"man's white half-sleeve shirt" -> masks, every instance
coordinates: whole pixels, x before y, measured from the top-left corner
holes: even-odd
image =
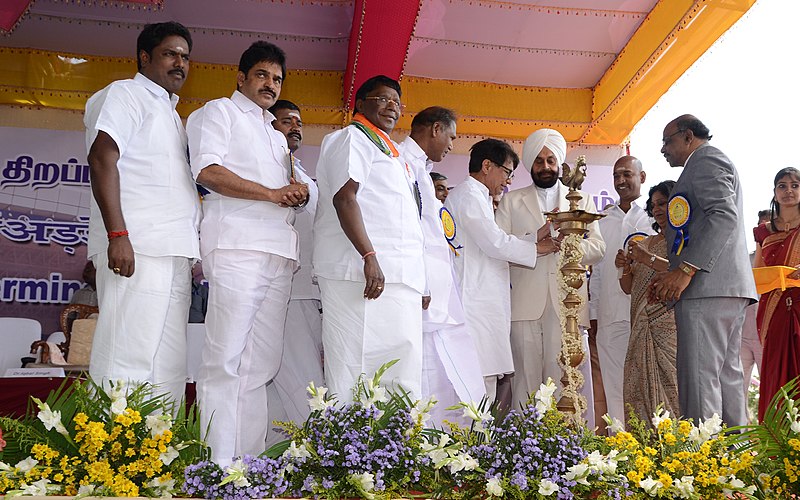
[[[175,256],[198,258],[197,227],[200,215],[199,200],[188,162],[186,133],[175,107],[178,101],[178,95],[170,96],[165,89],[138,72],[134,78],[114,82],[95,94],[87,101],[84,122],[86,129],[86,144],[89,151],[100,130],[109,135],[117,145],[120,155],[117,166],[119,172],[121,209],[134,252],[154,257]],[[108,245],[107,232],[97,202],[92,194],[90,209],[88,256],[106,251]]]
[[[272,189],[277,189],[289,184],[290,168],[289,151],[285,136],[272,127],[273,115],[259,106],[239,91],[235,91],[231,97],[213,100],[191,114],[187,122],[192,171],[196,178],[205,167],[214,164],[222,166],[240,177]],[[212,191],[204,197],[201,230],[201,254],[206,255],[215,249],[255,250],[273,254],[294,260],[298,259],[298,236],[292,225],[295,217],[294,209],[264,201],[248,200],[224,196]]]
[[[317,170],[319,197],[314,228],[314,246],[313,261],[315,274],[327,279],[364,282],[363,260],[343,231],[333,204],[333,197],[351,179],[358,183],[357,198],[367,234],[377,254],[377,258],[387,283],[402,283],[421,293],[425,292],[425,273],[423,259],[423,239],[417,203],[409,186],[410,169],[400,157],[388,157],[362,132],[352,125],[326,135],[322,143]]]

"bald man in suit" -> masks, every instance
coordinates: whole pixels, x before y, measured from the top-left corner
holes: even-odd
[[[736,169],[726,155],[708,143],[711,138],[710,130],[693,115],[681,115],[664,128],[662,153],[672,167],[685,167],[670,196],[670,223],[664,232],[669,250],[670,271],[657,275],[651,283],[651,299],[674,301],[678,336],[677,367],[680,406],[684,417],[706,420],[716,413],[730,426],[747,424],[739,353],[745,309],[757,297],[747,249],[743,219],[741,187]]]

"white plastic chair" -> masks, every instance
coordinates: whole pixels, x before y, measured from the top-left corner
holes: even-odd
[[[38,321],[27,318],[22,318],[0,317],[0,377],[4,376],[8,368],[21,368],[21,358],[31,356],[30,351],[32,343],[41,339],[41,325]]]

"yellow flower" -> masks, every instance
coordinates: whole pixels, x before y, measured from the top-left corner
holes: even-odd
[[[677,440],[674,434],[670,432],[667,432],[664,436],[664,442],[669,446],[673,446],[676,444]]]
[[[678,426],[678,431],[684,438],[689,435],[690,432],[692,427],[690,423],[687,421],[681,420]]]
[[[648,446],[644,448],[645,453],[649,455],[654,456],[658,453],[657,452],[654,448]]]

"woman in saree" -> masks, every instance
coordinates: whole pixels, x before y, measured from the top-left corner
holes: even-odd
[[[781,387],[800,374],[800,288],[790,287],[783,291],[776,289],[762,294],[757,313],[757,324],[763,348],[758,417],[761,422],[771,400]],[[755,230],[757,246],[753,267],[776,266],[785,266],[797,268],[800,264],[800,171],[791,167],[779,170],[774,180],[774,196],[771,203],[770,221],[758,226]],[[787,276],[791,279],[800,279],[800,271],[795,271]]]
[[[667,205],[674,181],[664,181],[650,189],[645,211],[656,221],[653,225],[656,234],[638,242],[629,242],[627,255],[620,249],[614,263],[623,270],[619,281],[623,291],[631,296],[631,331],[624,369],[623,395],[626,408],[631,407],[641,421],[650,422],[654,412],[659,405],[676,417],[680,415],[677,385],[676,357],[677,353],[677,332],[673,310],[667,308],[664,302],[648,302],[648,286],[655,273],[668,270],[667,246],[662,230],[668,222]]]

